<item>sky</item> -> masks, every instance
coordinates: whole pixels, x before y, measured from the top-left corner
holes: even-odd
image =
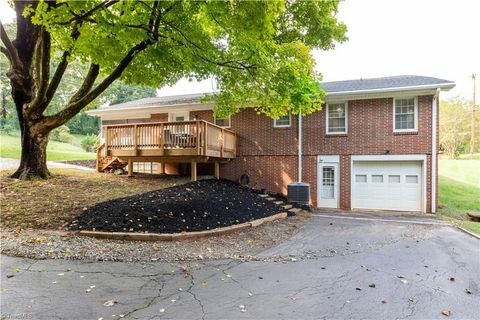
[[[453,81],[457,84],[454,89],[441,95],[442,99],[459,95],[471,100],[473,90],[472,73],[477,74],[477,93],[480,80],[480,0],[346,0],[340,3],[337,18],[348,26],[348,40],[329,51],[314,50],[312,54],[316,61],[316,70],[322,74],[324,81],[330,81],[411,74],[416,75],[431,76]],[[173,87],[166,87],[158,90],[158,95],[169,95],[206,92],[215,90],[214,81],[210,80],[201,82],[182,80]],[[5,23],[11,22],[15,15],[5,0],[0,0],[0,19]]]

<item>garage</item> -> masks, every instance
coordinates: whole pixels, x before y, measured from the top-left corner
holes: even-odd
[[[352,159],[352,208],[357,209],[377,209],[407,211],[423,211],[423,178],[422,165],[423,161],[356,161]]]

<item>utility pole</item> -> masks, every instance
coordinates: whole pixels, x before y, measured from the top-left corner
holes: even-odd
[[[476,114],[476,74],[472,74],[473,84],[473,99],[471,117],[471,129],[470,150],[470,159],[473,160],[474,158],[474,154],[475,134]]]

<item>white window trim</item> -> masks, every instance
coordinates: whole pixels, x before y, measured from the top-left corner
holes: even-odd
[[[189,111],[182,111],[178,112],[169,112],[168,114],[168,118],[169,122],[175,122],[174,119],[174,117],[179,116],[184,116],[185,120],[183,121],[189,121]]]
[[[332,102],[331,104],[344,104],[345,106],[345,131],[329,132],[329,124],[328,126],[329,120],[329,109],[330,103],[329,102],[326,106],[326,113],[325,111],[326,117],[325,115],[326,123],[326,134],[329,135],[347,134],[348,132],[348,101],[339,101],[334,103]]]
[[[231,116],[224,118],[218,118],[214,116],[214,124],[223,128],[231,128]],[[218,119],[228,119],[228,121],[229,125],[227,126],[221,126],[216,124],[216,120]]]
[[[394,98],[393,101],[393,109],[392,107],[393,115],[393,132],[418,132],[418,98],[417,96],[415,97],[408,97]],[[396,111],[395,113],[396,100],[409,99],[410,99],[413,98],[414,100],[414,128],[412,129],[396,129]]]
[[[287,125],[277,125],[276,123],[277,119],[273,119],[273,124],[274,128],[286,128],[291,127],[292,123],[292,116],[291,112],[288,113],[289,119],[289,124]]]

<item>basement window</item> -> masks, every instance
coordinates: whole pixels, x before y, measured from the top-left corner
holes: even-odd
[[[290,111],[287,115],[279,117],[278,119],[274,119],[274,127],[279,128],[286,127],[290,127],[291,125],[291,114]]]
[[[223,118],[217,118],[215,117],[214,121],[215,125],[225,128],[230,128],[231,126],[231,117]]]

